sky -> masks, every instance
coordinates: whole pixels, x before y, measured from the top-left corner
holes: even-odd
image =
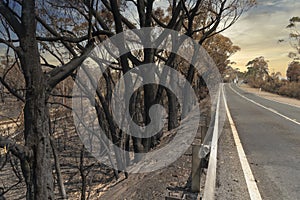
[[[222,34],[228,37],[233,41],[234,45],[237,45],[242,49],[229,59],[237,63],[231,67],[238,68],[242,71],[245,71],[247,62],[257,57],[264,56],[269,62],[269,69],[270,73],[280,71],[284,77],[290,60],[292,59],[288,58],[288,53],[293,50],[288,41],[289,30],[285,27],[289,24],[289,19],[294,16],[300,16],[300,0],[257,0],[257,5],[242,15],[240,19],[231,27]],[[3,55],[5,49],[0,48],[0,55]],[[278,39],[285,39],[283,43],[278,43]],[[160,6],[165,1],[159,0]]]
[[[257,57],[264,56],[267,61],[268,59],[269,69],[270,73],[280,71],[284,77],[290,60],[292,59],[288,58],[288,53],[294,50],[293,49],[288,42],[289,31],[286,27],[289,23],[289,19],[294,16],[300,16],[300,0],[257,0],[257,5],[242,15],[240,19],[231,27],[222,34],[231,39],[235,45],[241,46],[241,51],[238,52],[229,59],[237,63],[231,67],[238,68],[242,71],[245,71],[247,62]],[[277,41],[281,39],[285,39],[285,41],[280,43]]]

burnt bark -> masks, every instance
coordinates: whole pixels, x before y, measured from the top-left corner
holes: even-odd
[[[23,33],[20,38],[20,46],[23,52],[19,56],[26,84],[26,92],[24,112],[24,119],[25,129],[24,133],[25,141],[25,145],[33,152],[33,156],[29,159],[22,160],[22,169],[26,180],[27,190],[26,199],[54,199],[53,188],[52,166],[51,163],[51,149],[49,133],[49,111],[46,103],[48,99],[47,90],[47,84],[40,64],[38,46],[36,39],[35,0],[23,1],[22,12],[22,16],[21,20],[23,27]]]
[[[178,103],[176,97],[171,91],[167,90],[168,102],[168,130],[171,130],[179,126],[178,118],[178,114],[179,112],[178,107]]]
[[[67,199],[67,196],[62,175],[61,172],[60,164],[59,161],[59,157],[56,147],[52,138],[50,139],[52,150],[53,156],[55,164],[55,169],[57,176],[57,181],[59,188],[59,189],[62,199]]]
[[[81,150],[80,157],[80,161],[79,168],[81,179],[81,200],[85,200],[86,198],[86,193],[87,183],[87,179],[84,167],[84,147],[83,145]]]

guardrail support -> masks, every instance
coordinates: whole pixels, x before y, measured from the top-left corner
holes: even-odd
[[[202,146],[198,145],[193,145],[192,148],[192,186],[191,188],[192,192],[199,192],[200,190],[200,185],[201,167],[201,160],[199,156],[200,147]]]
[[[200,128],[201,138],[201,142],[202,144],[207,133],[208,129],[207,125],[202,126]]]

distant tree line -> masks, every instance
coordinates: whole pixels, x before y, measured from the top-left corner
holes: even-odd
[[[289,37],[291,46],[296,50],[293,52],[289,52],[288,56],[293,60],[290,63],[287,68],[286,74],[287,80],[282,79],[282,75],[278,72],[274,72],[270,74],[267,62],[264,57],[260,57],[248,62],[247,67],[247,71],[245,75],[245,78],[252,87],[261,88],[266,91],[286,96],[300,99],[300,64],[299,60],[300,50],[300,33],[298,25],[300,21],[300,17],[293,17],[289,20],[289,24],[287,27],[290,31]],[[278,42],[282,42],[285,40],[281,40]]]
[[[249,85],[256,88],[260,88],[266,91],[281,95],[300,99],[300,64],[297,60],[290,63],[286,71],[287,79],[285,79],[280,72],[274,72],[270,73],[267,61],[262,57],[260,57],[248,62],[248,67],[246,72],[243,77]]]

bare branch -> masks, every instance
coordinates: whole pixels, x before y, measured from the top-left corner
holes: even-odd
[[[88,40],[89,36],[88,35],[77,38],[73,37],[60,36],[56,37],[37,37],[37,40],[42,41],[55,42],[59,41],[63,41],[73,43],[78,43],[82,42],[86,40]],[[114,35],[112,32],[105,30],[97,30],[92,33],[93,38],[94,37],[102,35],[106,35],[106,36],[110,37]]]
[[[0,1],[0,13],[6,20],[13,29],[18,36],[18,37],[22,37],[23,33],[23,26],[18,19],[11,10],[10,8],[5,5],[3,1]]]
[[[38,16],[36,16],[37,21],[43,26],[53,35],[56,37],[62,37],[59,34],[42,19]],[[73,56],[77,56],[77,54],[72,47],[72,46],[65,41],[61,41],[64,46],[68,49]]]
[[[9,151],[11,152],[17,157],[22,160],[26,159],[24,158],[29,158],[33,156],[33,154],[32,150],[28,149],[28,148],[20,144],[18,144],[14,141],[8,138],[4,137],[0,135],[0,146],[1,148],[5,148]]]
[[[25,102],[25,100],[22,96],[17,93],[15,89],[11,88],[2,77],[0,77],[0,81],[5,88],[14,96],[18,99],[22,101],[23,102]]]
[[[47,74],[49,76],[48,83],[51,88],[54,88],[58,83],[66,78],[73,73],[74,69],[75,71],[87,57],[94,46],[91,42],[90,44],[88,44],[81,56],[73,58],[71,61],[64,65],[60,67],[54,69]]]
[[[20,53],[20,48],[19,48],[15,46],[14,46],[13,42],[5,40],[1,38],[0,39],[0,43],[2,43],[8,46],[18,53]]]

